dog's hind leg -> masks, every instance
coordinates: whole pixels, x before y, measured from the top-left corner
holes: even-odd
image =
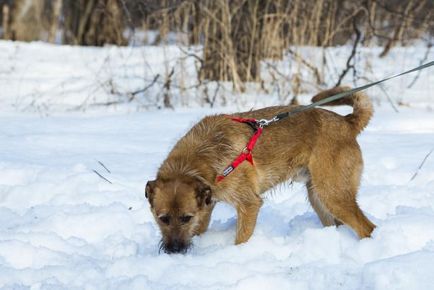
[[[335,156],[327,155],[324,151],[321,155],[321,159],[312,159],[309,166],[311,177],[311,190],[315,193],[321,205],[335,218],[341,222],[351,227],[358,235],[361,238],[369,237],[376,226],[372,222],[368,220],[359,207],[356,200],[357,189],[358,189],[362,166],[360,151],[349,148],[340,152],[336,152]],[[348,155],[352,159],[347,159]],[[323,165],[328,163],[328,166]]]
[[[339,197],[333,196],[328,197],[324,198],[324,204],[335,217],[339,220],[351,227],[357,233],[360,238],[370,237],[373,230],[374,230],[375,226],[373,223],[368,220],[359,207],[356,200],[346,200]]]
[[[306,183],[306,187],[308,192],[308,198],[311,205],[317,214],[323,226],[341,225],[342,223],[335,219],[335,218],[327,209],[322,203],[313,189],[311,181],[310,180]]]

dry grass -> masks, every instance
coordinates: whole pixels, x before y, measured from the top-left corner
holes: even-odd
[[[315,86],[319,87],[323,86],[323,68],[300,56],[294,47],[303,46],[313,46],[326,47],[350,43],[354,43],[353,47],[373,45],[380,45],[384,47],[381,56],[386,56],[395,45],[406,45],[414,39],[420,39],[434,34],[434,2],[430,0],[341,0],[138,0],[57,0],[53,1],[35,0],[0,0],[0,4],[4,4],[2,14],[3,38],[28,41],[35,40],[44,40],[53,42],[59,30],[63,36],[63,43],[82,45],[101,45],[108,44],[125,45],[130,41],[123,36],[127,30],[151,30],[159,32],[154,44],[173,42],[171,31],[177,33],[175,43],[185,45],[203,44],[203,54],[194,56],[201,61],[198,76],[200,84],[205,80],[232,82],[234,90],[243,91],[247,82],[261,83],[261,65],[264,60],[277,60],[282,58],[284,53],[290,53],[299,72],[284,79],[290,84],[293,97],[302,92],[301,71],[307,69],[313,76]],[[167,68],[166,87],[171,85],[171,69]],[[271,66],[271,75],[278,76],[280,72]],[[345,73],[354,69],[349,59]],[[170,107],[170,97],[168,91],[165,103]],[[5,3],[13,2],[11,6]],[[286,96],[288,90],[284,89]]]

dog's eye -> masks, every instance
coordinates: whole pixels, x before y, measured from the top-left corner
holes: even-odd
[[[170,223],[170,217],[167,215],[162,215],[164,216],[160,216],[159,218],[161,222],[167,225]]]
[[[192,218],[194,216],[189,215],[185,215],[183,216],[182,216],[178,219],[182,222],[180,223],[184,223],[184,224],[189,222]]]

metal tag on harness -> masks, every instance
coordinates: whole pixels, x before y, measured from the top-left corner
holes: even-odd
[[[226,177],[228,175],[234,170],[234,167],[231,165],[229,166],[223,171],[222,175]]]

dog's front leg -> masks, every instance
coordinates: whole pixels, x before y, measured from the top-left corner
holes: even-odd
[[[246,242],[250,238],[253,233],[255,227],[258,214],[259,210],[263,203],[261,198],[256,195],[248,199],[250,200],[247,203],[245,200],[241,201],[236,204],[237,216],[237,228],[235,244],[240,244]]]
[[[211,215],[215,205],[215,202],[212,202],[212,204],[208,205],[206,210],[204,210],[200,217],[200,220],[198,228],[196,232],[197,235],[200,235],[204,233],[208,228],[210,221]]]

